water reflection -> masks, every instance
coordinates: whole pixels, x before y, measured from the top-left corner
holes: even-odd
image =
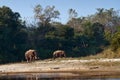
[[[8,77],[4,78],[0,78],[0,80],[120,80],[120,79],[118,79],[112,78],[114,79],[110,78],[99,78],[101,79],[94,78],[90,78],[92,79],[88,78],[37,78],[33,77],[25,78],[12,78],[14,77],[10,78],[11,77],[7,78]]]
[[[120,80],[120,76],[116,76],[112,77],[108,76],[110,77],[104,77],[106,76],[102,77],[104,76],[92,77],[93,78],[87,77],[83,77],[79,75],[81,74],[67,73],[29,73],[25,74],[24,72],[24,74],[22,73],[20,74],[16,74],[4,75],[0,75],[0,80]]]

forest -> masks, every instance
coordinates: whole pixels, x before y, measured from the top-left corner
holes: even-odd
[[[20,13],[16,12],[13,12],[11,8],[4,6],[0,7],[0,63],[20,62],[25,60],[24,54],[26,50],[31,49],[35,49],[37,52],[40,59],[47,59],[52,58],[52,53],[56,50],[63,50],[66,52],[66,56],[69,57],[81,57],[98,54],[104,51],[109,48],[110,49],[118,54],[117,51],[120,50],[120,19],[119,10],[115,10],[114,8],[107,9],[101,8],[97,8],[95,13],[94,14],[83,17],[84,16],[80,17],[79,16],[75,9],[69,9],[68,12],[69,19],[67,23],[63,24],[54,20],[59,18],[60,14],[59,10],[55,10],[55,6],[47,6],[44,8],[40,5],[36,5],[33,10],[34,10],[34,17],[36,22],[35,23],[27,24],[25,20],[22,20]]]

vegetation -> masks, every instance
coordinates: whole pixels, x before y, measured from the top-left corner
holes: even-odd
[[[41,5],[37,5],[34,9],[35,14],[35,18],[37,22],[38,23],[34,24],[27,25],[25,21],[21,20],[20,15],[18,12],[14,12],[8,7],[4,6],[0,7],[0,63],[13,62],[21,61],[24,60],[24,55],[25,51],[31,48],[37,50],[38,56],[42,59],[51,58],[52,56],[53,51],[57,50],[58,49],[64,50],[66,53],[67,57],[81,57],[91,55],[95,55],[101,52],[106,52],[104,51],[109,50],[114,53],[113,54],[113,55],[120,54],[119,50],[120,46],[120,19],[119,12],[115,10],[112,8],[110,9],[98,8],[96,13],[92,15],[90,15],[86,17],[78,17],[78,16],[77,12],[73,9],[68,10],[69,14],[68,13],[69,18],[68,22],[65,24],[63,24],[59,22],[53,22],[55,18],[56,19],[59,18],[60,12],[57,10],[55,10],[55,6],[47,6],[44,10]],[[107,53],[106,55],[111,55],[111,53]],[[117,57],[119,56],[114,56]]]

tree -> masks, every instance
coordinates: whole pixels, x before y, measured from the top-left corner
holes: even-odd
[[[2,55],[2,57],[5,57],[1,60],[4,62],[9,62],[17,60],[17,61],[20,60],[18,61],[22,60],[18,57],[22,55],[22,54],[25,49],[26,44],[25,40],[26,42],[25,38],[24,40],[22,40],[24,37],[26,38],[24,35],[19,33],[19,32],[23,32],[22,29],[25,29],[25,25],[23,23],[20,19],[20,14],[17,12],[13,12],[9,7],[3,6],[4,7],[0,7],[0,55]],[[21,42],[21,39],[22,41],[24,46],[23,48],[23,46],[20,48],[15,45],[19,45],[19,47],[22,43],[16,42],[16,40]],[[22,52],[19,52],[18,50],[19,48]],[[7,58],[10,57],[11,57],[11,59]],[[19,34],[21,35],[16,35]]]
[[[78,14],[74,9],[69,9],[68,13],[69,17],[69,22],[68,20],[67,25],[75,29],[76,31],[77,29],[78,28],[80,23],[81,23],[80,20],[79,20],[76,18]]]
[[[115,51],[120,48],[120,32],[116,32],[113,36],[111,42],[112,51],[113,50]]]
[[[94,23],[92,26],[93,34],[94,37],[98,40],[104,39],[104,26],[102,24],[98,23]]]
[[[73,38],[74,34],[74,29],[66,25],[61,25],[63,26],[60,26],[55,29],[54,36],[58,38],[69,39]]]
[[[68,12],[69,16],[69,20],[73,19],[71,18],[75,18],[79,15],[78,14],[75,10],[71,8],[71,10],[70,8]]]
[[[82,32],[83,29],[82,26],[83,21],[85,21],[84,18],[73,18],[67,22],[67,25],[73,28],[74,28],[75,32]]]
[[[59,18],[59,16],[60,14],[58,10],[55,10],[55,6],[47,6],[44,10],[41,5],[36,5],[34,9],[35,14],[35,18],[38,19],[39,23],[44,26],[48,25],[52,20],[53,19]]]

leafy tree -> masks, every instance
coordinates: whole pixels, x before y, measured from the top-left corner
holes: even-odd
[[[50,7],[52,6],[47,6],[44,10],[41,5],[36,5],[34,9],[35,14],[35,18],[38,19],[39,23],[43,26],[45,26],[49,24],[52,20],[53,19],[59,18],[60,13],[59,12],[58,10],[55,10],[55,6]]]
[[[62,26],[58,28],[57,29],[55,33],[56,36],[63,37],[65,39],[69,39],[73,37],[74,35],[74,29],[69,27],[70,26]]]
[[[92,23],[91,22],[87,22],[82,25],[83,29],[83,33],[82,31],[83,35],[84,35],[88,37],[93,37],[93,36]]]
[[[102,24],[98,23],[95,23],[92,25],[93,35],[97,40],[100,40],[104,38],[104,26]]]
[[[20,49],[18,46],[17,48],[16,45],[22,45],[18,43],[20,42],[15,42],[18,41],[22,42],[20,41],[26,36],[22,35],[16,35],[20,33],[17,32],[19,32],[23,29],[25,29],[25,26],[20,19],[20,14],[16,12],[13,12],[9,7],[3,6],[4,7],[0,7],[0,55],[4,55],[1,57],[5,57],[1,59],[3,60],[1,61],[5,62],[9,62],[13,61],[18,60],[20,61],[21,59],[19,57],[20,54],[21,56],[24,50],[26,48],[25,47],[21,47],[21,48],[25,48],[24,49],[21,49],[22,52],[20,52],[17,50],[15,50],[19,48]],[[21,41],[25,43],[26,40],[24,39],[25,40]],[[7,57],[11,57],[11,59],[10,59]],[[25,44],[23,44],[24,46],[25,46]],[[17,39],[19,40],[16,40]]]
[[[116,32],[113,36],[111,42],[112,51],[113,50],[115,51],[120,48],[120,32]]]
[[[73,28],[74,28],[75,32],[82,32],[83,30],[82,26],[84,19],[85,18],[73,18],[67,22],[67,25]]]

